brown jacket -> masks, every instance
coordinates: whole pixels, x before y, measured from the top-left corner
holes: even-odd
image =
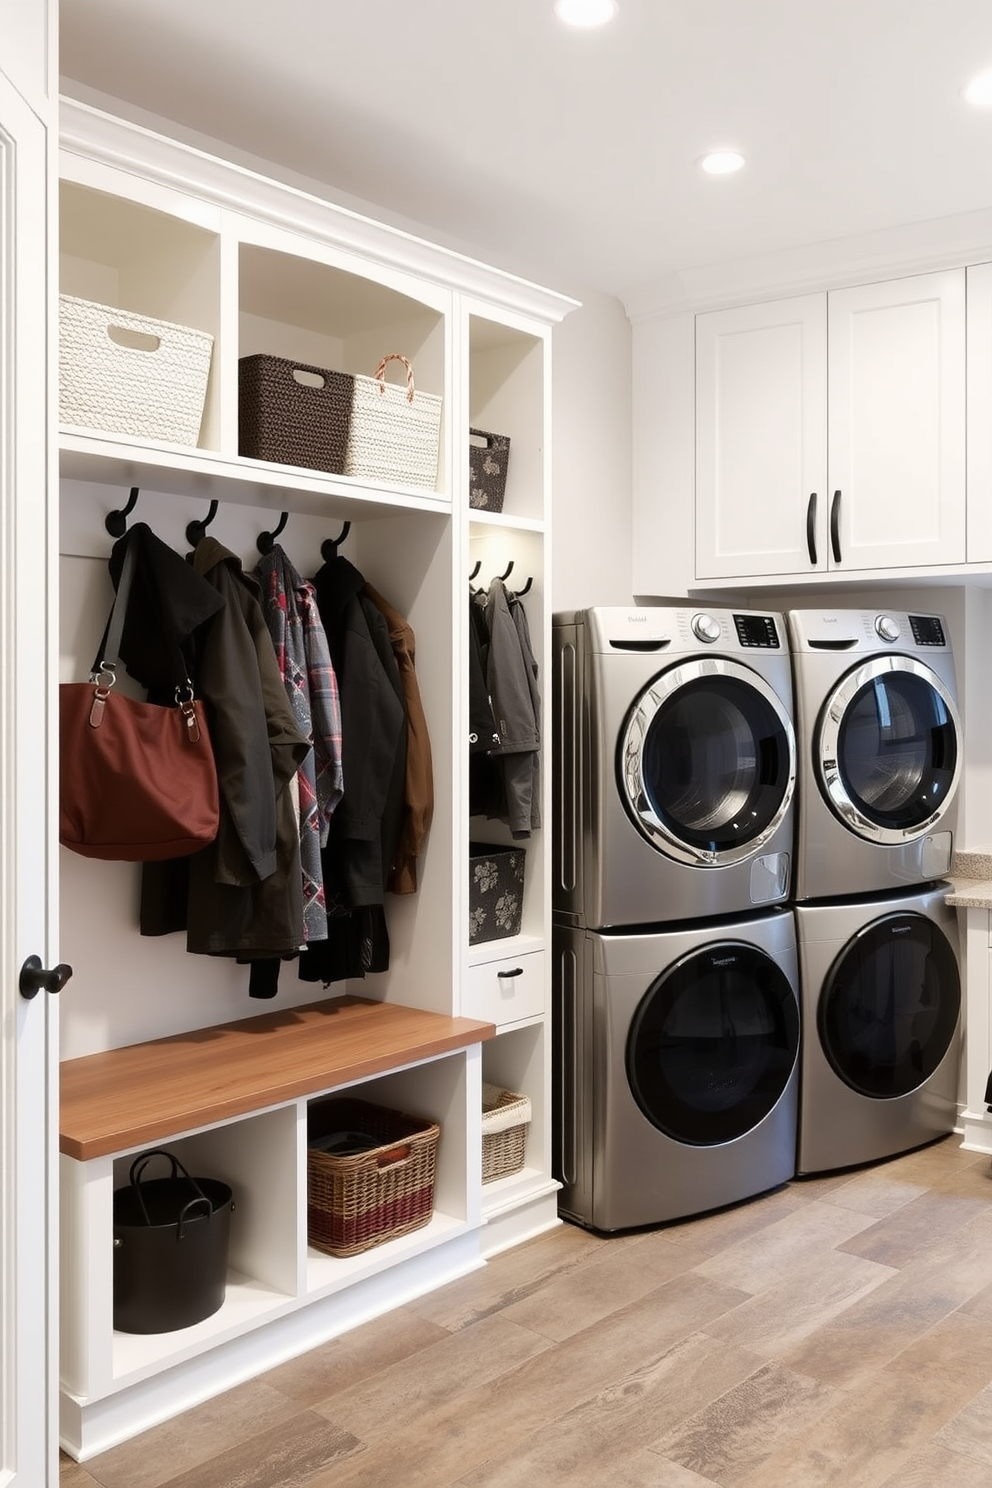
[[[407,711],[406,791],[404,815],[395,858],[390,870],[387,886],[395,894],[415,893],[417,887],[417,861],[422,852],[433,815],[434,797],[431,745],[415,669],[415,636],[409,622],[366,581],[364,592],[386,619],[390,641],[397,663]]]

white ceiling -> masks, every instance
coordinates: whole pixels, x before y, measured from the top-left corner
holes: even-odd
[[[553,17],[550,0],[166,0],[61,0],[61,67],[66,91],[99,90],[375,206],[391,220],[419,225],[427,235],[567,292],[596,289],[628,298],[689,269],[853,235],[992,208],[992,109],[976,112],[959,93],[974,73],[992,67],[992,0],[623,0],[613,25],[595,32],[569,31]],[[749,165],[734,177],[708,178],[698,170],[698,156],[719,145],[739,148]]]

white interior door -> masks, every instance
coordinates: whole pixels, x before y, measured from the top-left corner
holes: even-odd
[[[49,376],[49,253],[48,236],[50,139],[47,124],[47,8],[43,0],[2,0],[0,26],[6,42],[0,57],[0,824],[0,1313],[0,1485],[4,1488],[53,1488],[58,1481],[56,1420],[55,1157],[57,1149],[57,1000],[43,992],[29,999],[20,992],[20,967],[33,955],[42,969],[53,966],[58,922],[54,857],[48,849],[48,803],[57,787],[52,713],[55,633],[48,607],[53,484]]]

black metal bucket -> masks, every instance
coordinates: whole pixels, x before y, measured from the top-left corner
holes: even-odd
[[[114,1264],[113,1269],[113,1326],[119,1331],[137,1334],[163,1333],[188,1327],[214,1314],[224,1303],[233,1194],[230,1186],[217,1180],[191,1176],[174,1155],[163,1149],[154,1149],[136,1156],[131,1166],[128,1186],[115,1190],[113,1197]],[[169,1178],[143,1179],[148,1162],[159,1155],[168,1159],[172,1169]]]

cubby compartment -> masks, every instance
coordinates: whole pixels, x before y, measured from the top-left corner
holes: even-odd
[[[441,1127],[437,1143],[432,1216],[427,1224],[350,1256],[332,1256],[308,1245],[306,1255],[306,1290],[311,1296],[336,1291],[363,1276],[386,1268],[403,1258],[415,1256],[465,1231],[468,1225],[466,1103],[467,1091],[466,1058],[461,1054],[392,1073],[334,1095],[346,1095],[432,1123]]]
[[[332,254],[318,260],[311,254],[242,242],[239,251],[239,308],[238,357],[266,354],[320,369],[373,378],[380,360],[398,352],[413,368],[414,399],[418,391],[442,398],[440,442],[436,491],[441,496],[449,491],[445,443],[448,377],[447,294],[428,304],[397,288],[351,270]],[[385,369],[385,380],[406,386],[406,370],[394,359]]]
[[[526,1139],[523,1168],[488,1182],[482,1190],[483,1215],[486,1226],[482,1240],[487,1255],[546,1226],[544,1207],[559,1187],[550,1174],[550,1063],[549,1032],[542,1017],[529,1023],[500,1033],[484,1047],[482,1060],[483,1080],[489,1084],[530,1098],[531,1120]]]
[[[224,353],[220,321],[220,239],[217,232],[196,219],[204,214],[176,215],[141,203],[65,180],[60,185],[60,293],[65,294],[209,334],[214,339],[198,446],[217,450],[220,442],[220,363]]]
[[[548,896],[546,859],[550,833],[549,750],[547,700],[550,677],[547,662],[544,538],[541,532],[498,519],[483,519],[471,522],[469,545],[471,589],[488,591],[492,580],[505,575],[505,589],[520,596],[519,602],[526,613],[528,636],[537,670],[536,683],[543,715],[539,757],[540,826],[527,837],[515,840],[506,822],[477,811],[478,802],[470,791],[470,841],[524,849],[525,859],[522,912],[519,936],[474,944],[469,951],[470,964],[539,949],[544,943]],[[469,845],[466,841],[464,864],[467,891]],[[470,941],[466,922],[465,943]]]
[[[469,360],[469,427],[510,438],[504,499],[501,514],[505,519],[541,522],[546,514],[547,458],[545,415],[547,348],[544,337],[511,324],[470,313],[468,320]],[[468,452],[469,429],[458,433]],[[457,495],[469,505],[468,488]]]

